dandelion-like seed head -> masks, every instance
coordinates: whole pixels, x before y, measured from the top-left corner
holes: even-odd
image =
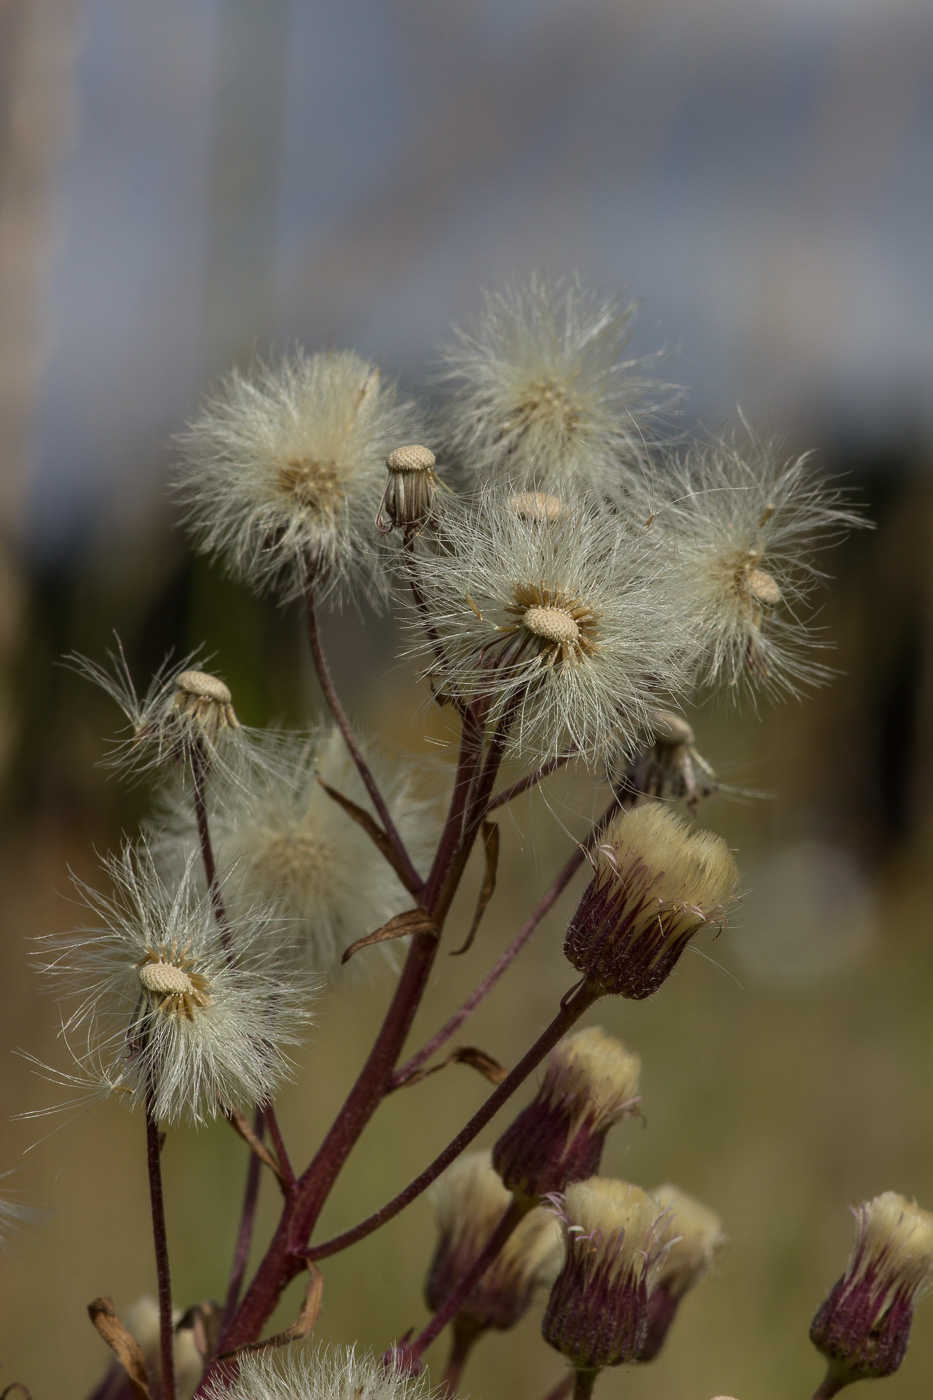
[[[608,1128],[637,1107],[641,1058],[595,1026],[563,1038],[550,1053],[541,1087],[532,1102],[516,1118],[494,1145],[493,1162],[509,1190],[531,1197],[543,1197],[563,1190],[573,1181],[593,1176],[599,1167]]]
[[[67,1078],[116,1093],[133,1107],[152,1092],[155,1116],[167,1123],[204,1122],[232,1109],[245,1110],[267,1101],[290,1072],[287,1047],[297,1043],[309,1017],[310,982],[295,970],[293,955],[283,941],[281,925],[267,906],[240,907],[221,930],[211,900],[200,892],[196,855],[191,855],[177,879],[165,879],[149,846],[141,845],[105,862],[115,893],[108,897],[79,884],[79,894],[98,919],[97,925],[47,943],[56,955],[43,969],[66,999],[76,999],[62,1027],[65,1037],[83,1036],[87,1046],[77,1058],[78,1074]]]
[[[443,348],[445,381],[453,387],[443,417],[451,446],[468,473],[485,478],[506,476],[520,487],[549,491],[554,481],[571,479],[578,488],[602,492],[615,488],[626,469],[643,461],[653,418],[666,391],[645,377],[641,363],[625,354],[636,307],[586,293],[576,280],[551,282],[537,275],[526,285],[486,296],[483,311],[471,327],[455,330],[453,339]]]
[[[666,485],[666,502],[660,510],[663,527],[674,542],[684,589],[684,606],[698,643],[698,679],[701,684],[762,688],[774,694],[797,692],[802,686],[826,679],[831,673],[811,656],[819,642],[810,625],[811,597],[822,576],[814,560],[820,550],[838,541],[848,529],[863,523],[845,504],[840,492],[825,482],[814,469],[810,453],[784,461],[776,443],[756,439],[749,430],[747,444],[732,435],[693,450],[671,469]]]
[[[436,1181],[433,1192],[439,1240],[424,1284],[427,1303],[435,1311],[445,1302],[465,1272],[470,1268],[513,1199],[492,1164],[489,1150],[465,1154]],[[514,1325],[526,1311],[536,1288],[555,1268],[559,1260],[560,1232],[552,1213],[536,1208],[525,1215],[459,1311],[456,1327],[476,1333],[490,1328],[504,1330]]]
[[[644,740],[631,761],[620,766],[613,779],[621,791],[633,789],[644,796],[673,801],[684,799],[693,807],[700,799],[715,795],[719,790],[719,781],[714,770],[696,748],[693,729],[683,717],[669,710],[657,709],[651,713]]]
[[[234,711],[230,689],[220,678],[192,666],[194,655],[173,666],[169,657],[157,671],[144,695],[136,689],[119,639],[106,667],[79,655],[67,658],[77,672],[103,689],[125,714],[131,734],[115,744],[107,765],[138,774],[156,768],[181,768],[187,771],[195,764],[230,773],[249,764],[255,752],[252,732],[242,728]]]
[[[560,1209],[564,1227],[564,1263],[548,1301],[543,1327],[544,1340],[567,1356],[577,1369],[592,1370],[636,1360],[648,1328],[648,1305],[671,1236],[669,1215],[653,1197],[630,1183],[604,1178],[594,1178],[568,1186]]]
[[[449,510],[437,526],[438,551],[417,561],[419,589],[430,634],[417,648],[430,657],[429,673],[436,690],[488,704],[489,723],[506,728],[510,752],[542,761],[572,754],[594,764],[631,747],[645,722],[652,697],[681,688],[686,650],[676,597],[668,587],[662,539],[639,532],[580,498],[571,509],[544,521],[515,513],[502,492],[483,493],[473,509]]]
[[[638,1358],[642,1362],[654,1359],[662,1348],[683,1296],[711,1270],[725,1248],[726,1240],[719,1215],[672,1184],[664,1184],[650,1193],[669,1214],[671,1239],[661,1261],[655,1287],[649,1300],[649,1324]]]
[[[352,1347],[319,1348],[302,1354],[291,1350],[285,1355],[270,1350],[243,1356],[239,1361],[236,1377],[232,1382],[212,1381],[205,1392],[209,1400],[439,1400],[440,1392],[432,1387],[426,1375],[410,1377],[385,1367],[380,1358]]]
[[[318,596],[341,595],[356,587],[376,602],[385,595],[385,569],[372,544],[372,524],[384,483],[385,460],[394,443],[415,440],[420,421],[413,405],[399,400],[395,387],[383,379],[377,367],[350,351],[309,354],[299,350],[276,364],[256,363],[248,372],[230,371],[180,441],[183,455],[176,484],[199,549],[223,562],[227,570],[261,592],[274,588],[283,600],[303,594],[311,586]]]
[[[565,936],[564,950],[571,963],[604,991],[640,1000],[656,991],[673,969],[691,938],[707,923],[722,924],[739,876],[735,862],[724,841],[710,832],[697,830],[659,803],[648,803],[615,817],[596,849],[594,878],[584,895]]]
[[[838,1280],[812,1322],[810,1339],[828,1360],[831,1373],[847,1383],[864,1378],[888,1376],[899,1368],[907,1350],[915,1303],[933,1287],[933,1215],[898,1193],[888,1191],[856,1207],[856,1240],[844,1275]]]

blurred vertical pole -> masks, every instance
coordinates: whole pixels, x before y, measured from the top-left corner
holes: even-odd
[[[203,336],[204,367],[208,375],[252,345],[267,351],[273,330],[279,170],[283,123],[288,0],[221,0],[218,12],[219,25]]]
[[[71,91],[80,0],[0,0],[0,774],[4,770],[12,739],[13,716],[10,694],[10,657],[17,644],[23,612],[23,595],[14,546],[22,525],[23,503],[34,451],[34,423],[44,348],[43,305],[55,243],[51,214],[53,186],[66,141],[72,104]]]

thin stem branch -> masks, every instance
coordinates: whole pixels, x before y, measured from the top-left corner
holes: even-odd
[[[151,1076],[147,1076],[145,1102],[147,1157],[152,1224],[158,1284],[160,1355],[162,1382],[162,1400],[176,1400],[173,1341],[172,1298],[160,1161],[161,1137],[154,1113],[155,1094]]]
[[[571,1370],[562,1378],[560,1382],[551,1389],[544,1398],[544,1400],[564,1400],[571,1395],[574,1385],[574,1374]]]
[[[531,1048],[446,1148],[402,1191],[383,1207],[346,1232],[307,1250],[307,1256],[315,1261],[339,1252],[367,1236],[397,1215],[421,1194],[472,1141],[557,1042],[602,993],[587,982],[583,982],[565,998],[556,1016]]]
[[[313,598],[309,592],[306,599],[307,629],[310,647],[319,683],[326,702],[343,737],[349,752],[376,810],[385,832],[410,882],[409,888],[419,890],[423,884],[412,862],[371,771],[355,739],[348,719],[335,688],[322,648]]]
[[[431,1343],[457,1315],[477,1285],[496,1259],[504,1245],[528,1211],[531,1203],[513,1197],[471,1266],[461,1276],[455,1288],[419,1335],[403,1348],[408,1357],[418,1361]]]
[[[551,774],[569,761],[567,755],[549,760],[538,769],[503,789],[490,800],[487,811],[491,811],[507,803],[523,792],[539,784]]]
[[[194,747],[192,756],[193,798],[199,843],[211,904],[219,930],[225,954],[229,961],[233,961],[234,951],[230,927],[217,870],[209,826],[206,795],[209,762],[200,744]]]
[[[451,1347],[440,1388],[440,1400],[450,1400],[455,1394],[463,1372],[475,1345],[482,1333],[475,1326],[463,1326],[456,1320],[453,1325]]]
[[[398,1088],[423,1066],[457,1031],[485,999],[524,947],[557,900],[585,859],[584,847],[578,846],[510,944],[475,989],[430,1040],[395,1072],[392,1079],[392,1088]]]
[[[815,1392],[812,1400],[832,1400],[851,1381],[850,1377],[841,1372],[830,1363],[827,1373],[822,1382]]]
[[[281,1171],[281,1178],[287,1191],[292,1191],[296,1184],[296,1178],[282,1134],[275,1110],[271,1103],[267,1103],[264,1107],[265,1119],[269,1129],[270,1137]]]
[[[258,1200],[262,1162],[258,1155],[251,1151],[249,1156],[246,1183],[240,1221],[223,1312],[221,1326],[225,1326],[233,1315],[237,1306],[250,1250]],[[262,1108],[256,1108],[253,1130],[257,1140],[262,1141],[265,1120]]]
[[[596,1380],[599,1374],[598,1370],[576,1370],[574,1374],[572,1395],[574,1400],[589,1400],[592,1395]]]

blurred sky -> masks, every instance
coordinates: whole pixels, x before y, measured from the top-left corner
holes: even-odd
[[[66,54],[49,79],[63,89],[34,294],[37,349],[28,443],[5,467],[14,507],[31,546],[44,557],[81,541],[102,516],[140,517],[153,501],[170,451],[166,444],[214,373],[232,359],[292,343],[354,345],[418,388],[450,321],[471,315],[481,291],[540,268],[641,298],[638,349],[680,348],[671,376],[691,387],[684,414],[716,426],[740,404],[756,419],[825,436],[872,440],[930,431],[933,413],[933,6],[910,0],[380,0],[33,0]]]

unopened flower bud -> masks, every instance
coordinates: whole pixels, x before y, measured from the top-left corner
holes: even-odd
[[[593,1026],[562,1039],[550,1053],[542,1085],[534,1099],[502,1134],[493,1150],[493,1163],[509,1190],[533,1198],[564,1190],[571,1182],[593,1176],[598,1171],[606,1134],[612,1125],[636,1107],[641,1059],[599,1028]]]
[[[513,1199],[492,1166],[488,1150],[466,1154],[438,1179],[434,1192],[439,1238],[426,1280],[425,1293],[429,1306],[436,1312],[452,1293],[465,1272],[472,1266]],[[551,1212],[535,1208],[519,1223],[458,1313],[456,1323],[476,1333],[491,1328],[502,1330],[512,1327],[528,1308],[535,1288],[556,1269],[560,1251],[560,1231]]]
[[[195,669],[181,672],[175,679],[174,710],[193,727],[201,729],[209,743],[213,743],[221,729],[240,727],[232,703],[232,696],[228,687],[219,679],[207,673]]]
[[[603,992],[640,1000],[655,992],[673,969],[691,938],[707,923],[722,924],[737,881],[737,867],[724,841],[711,833],[695,829],[660,804],[649,803],[618,816],[607,829],[592,858],[595,872],[566,933],[564,952],[573,965]]]
[[[726,1243],[720,1219],[713,1211],[671,1185],[665,1184],[653,1191],[652,1195],[669,1214],[672,1236],[671,1243],[661,1262],[654,1291],[649,1300],[649,1317],[647,1333],[638,1358],[642,1362],[654,1359],[661,1350],[682,1298],[713,1266]]]
[[[549,1298],[542,1328],[545,1341],[568,1357],[576,1370],[590,1371],[637,1360],[647,1332],[650,1299],[670,1233],[668,1214],[655,1199],[634,1185],[601,1177],[569,1186],[563,1200],[565,1260]]]
[[[864,1378],[878,1378],[890,1375],[901,1365],[907,1348],[915,1302],[933,1286],[933,1215],[890,1190],[855,1208],[857,1234],[847,1268],[815,1316],[809,1338],[829,1361],[831,1375],[836,1379],[837,1387]]]
[[[393,528],[414,526],[423,523],[430,513],[437,481],[434,469],[436,457],[428,448],[416,444],[395,449],[386,459],[388,480],[376,520],[377,529],[388,535]]]

